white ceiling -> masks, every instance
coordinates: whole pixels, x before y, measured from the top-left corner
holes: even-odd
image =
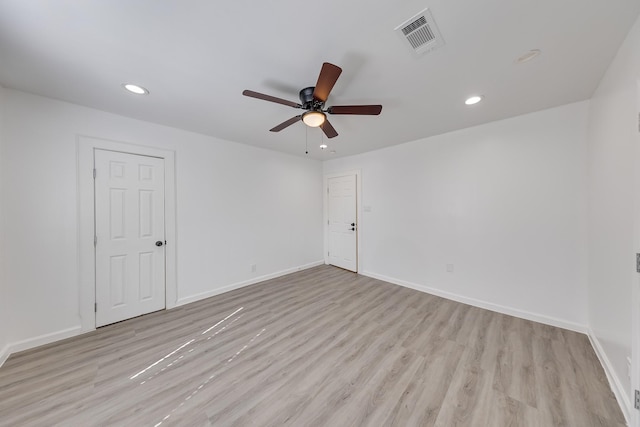
[[[132,117],[270,149],[303,155],[307,136],[311,157],[322,159],[350,155],[589,98],[640,11],[639,0],[407,0],[403,1],[367,0],[304,2],[290,0],[270,1],[90,0],[1,0],[0,5],[0,85]],[[241,96],[245,88],[298,102],[298,90],[314,85],[324,60],[344,69],[326,105],[383,104],[381,116],[328,116],[340,136],[328,141],[329,150],[318,150],[322,133],[298,123],[276,134],[268,129],[300,113],[294,108]],[[428,6],[446,43],[442,48],[423,56],[414,56],[393,29]],[[119,85],[129,81],[146,87],[152,93],[142,97],[127,93]],[[531,49],[542,49],[542,55],[528,63],[516,65],[513,60]],[[486,100],[473,107],[464,106],[464,99],[471,94],[483,94]]]

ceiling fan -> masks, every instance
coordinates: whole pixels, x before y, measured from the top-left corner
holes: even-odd
[[[336,137],[338,133],[328,120],[325,113],[332,114],[373,115],[379,115],[382,109],[382,105],[362,105],[332,106],[325,109],[325,104],[331,91],[342,71],[341,67],[325,62],[322,67],[315,87],[306,87],[299,92],[300,103],[290,101],[249,90],[244,90],[243,95],[289,106],[307,111],[291,118],[269,130],[273,132],[278,132],[299,121],[303,121],[309,127],[320,127],[328,138]]]

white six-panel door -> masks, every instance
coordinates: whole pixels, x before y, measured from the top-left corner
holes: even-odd
[[[164,199],[164,159],[96,149],[94,159],[95,171],[96,283],[96,326],[101,326],[155,311],[165,308]]]
[[[356,179],[355,173],[343,176],[328,178],[328,226],[329,230],[328,237],[329,253],[328,258],[330,264],[352,271],[357,272],[357,250]]]

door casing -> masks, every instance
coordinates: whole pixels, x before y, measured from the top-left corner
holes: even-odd
[[[139,145],[107,140],[78,134],[77,141],[78,222],[79,226],[78,235],[79,297],[79,312],[81,333],[96,329],[95,312],[95,249],[94,245],[95,223],[93,170],[94,166],[94,150],[99,149],[161,158],[165,159],[165,235],[167,243],[165,250],[165,300],[167,309],[175,307],[177,302],[177,286],[176,263],[177,248],[176,221],[176,194],[175,155],[174,151]]]
[[[631,418],[631,425],[640,426],[640,411],[634,409],[634,398],[635,390],[640,390],[640,273],[636,273],[633,281],[632,292],[632,353],[631,376],[631,390],[629,390]],[[638,124],[635,133],[636,137],[635,152],[634,162],[636,163],[635,171],[634,202],[634,245],[636,249],[636,253],[640,253],[640,171],[637,166],[640,162],[640,76],[637,81],[637,95],[636,108]]]

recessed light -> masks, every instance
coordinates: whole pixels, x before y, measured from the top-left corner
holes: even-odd
[[[484,98],[481,96],[470,96],[465,102],[466,105],[473,105],[479,103]]]
[[[325,144],[321,144],[320,147],[322,150],[326,149],[328,146]]]
[[[127,83],[129,84],[122,84],[123,88],[132,93],[140,95],[144,95],[149,94],[149,91],[145,88],[138,85]]]
[[[518,57],[514,62],[517,64],[521,64],[530,61],[535,58],[541,54],[541,50],[537,49],[533,49]]]

